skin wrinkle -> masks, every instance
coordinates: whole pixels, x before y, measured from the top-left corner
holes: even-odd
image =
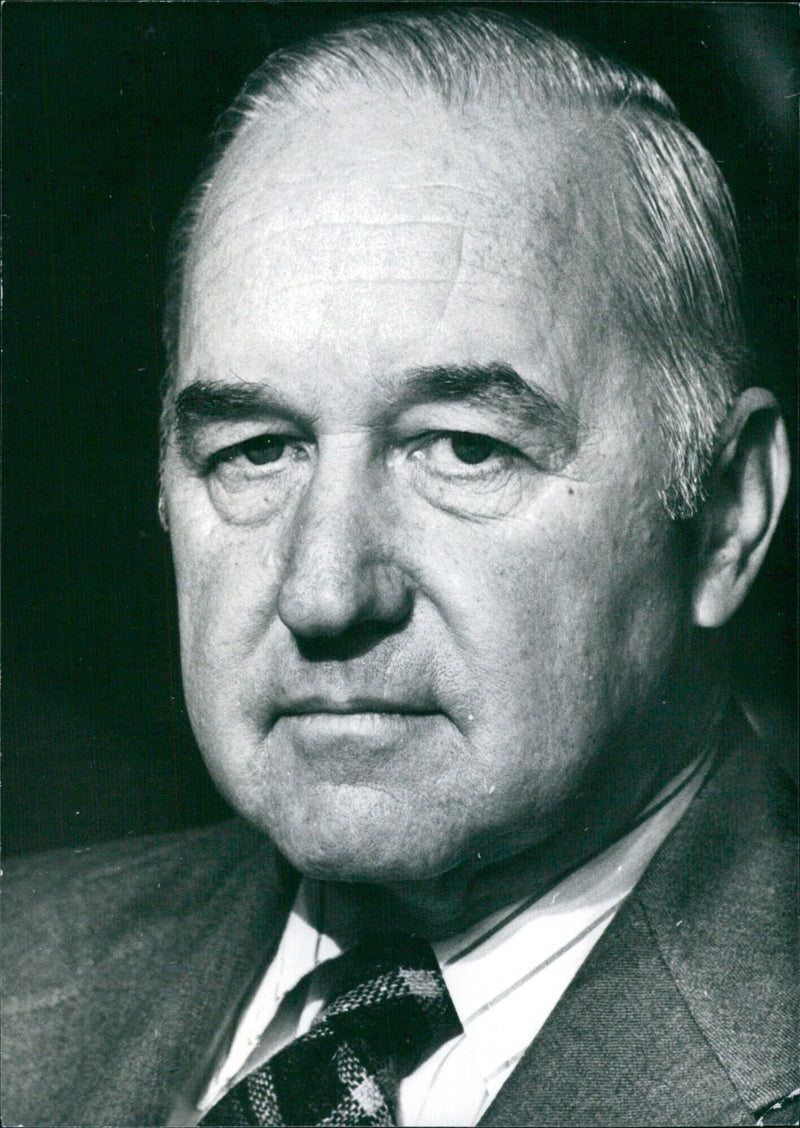
[[[351,238],[353,230],[362,227],[367,230],[393,232],[404,227],[412,229],[429,226],[442,231],[450,230],[459,231],[459,244],[463,244],[463,223],[444,222],[438,219],[433,220],[417,219],[399,225],[389,218],[384,221],[368,224],[360,220],[357,224],[344,222],[335,224],[325,223],[310,225],[289,225],[279,228],[269,227],[270,237],[274,239],[280,236],[287,236],[293,240],[299,235],[317,232],[323,230],[349,232]],[[399,279],[391,276],[381,277],[372,275],[361,280],[369,283],[378,282],[396,283]],[[221,271],[217,274],[204,279],[205,284],[216,282],[229,264],[224,264]],[[247,221],[251,226],[258,226],[260,216],[255,216]],[[429,281],[441,283],[442,278],[430,278]],[[305,281],[295,284],[300,286],[309,284]],[[475,231],[480,233],[480,228],[475,226]],[[423,276],[419,281],[426,281]],[[284,281],[284,288],[289,288]],[[456,255],[461,252],[457,248]]]
[[[373,277],[359,280],[366,286],[373,286],[377,284],[383,284],[398,285],[397,281],[394,278]],[[481,269],[487,276],[491,273],[494,277],[503,278],[503,272],[498,270],[491,271],[482,264]],[[430,283],[433,286],[440,284],[438,279],[419,279],[420,284]],[[463,233],[457,251],[459,257],[463,255]],[[449,301],[458,279],[453,281],[453,286],[446,300]],[[297,286],[301,291],[304,287],[308,287],[308,283],[298,283]],[[212,279],[208,280],[208,284],[212,284],[218,280],[216,275]],[[348,279],[345,285],[359,281],[358,279]],[[555,319],[555,313],[554,308],[552,306],[551,319]],[[521,281],[526,281],[525,276],[521,275],[519,277]],[[294,287],[283,286],[288,292]],[[323,333],[323,326],[321,323],[319,333]],[[516,277],[508,272],[507,277]],[[550,272],[552,277],[552,262]],[[458,227],[460,225],[450,225]],[[482,230],[479,226],[477,229]]]
[[[428,219],[416,217],[398,222],[396,217],[390,215],[385,219],[368,223],[356,212],[347,220],[336,221],[318,217],[313,225],[295,221],[286,227],[274,229],[276,233],[292,231],[313,230],[320,227],[341,228],[352,224],[354,219],[363,226],[380,227],[384,225],[407,226],[429,223],[440,223],[444,226],[460,227],[459,212],[463,209],[457,209],[456,218],[448,218],[459,198],[471,195],[484,202],[493,199],[493,194],[466,187],[460,188],[433,183],[434,188],[448,187],[457,195],[457,200],[442,201],[447,210],[447,218]],[[241,193],[239,198],[222,205],[215,203],[213,207],[207,201],[196,226],[198,238],[205,238],[207,230],[211,230],[250,198],[258,198],[266,191],[298,190],[316,186],[316,181],[307,178],[297,179],[282,176],[280,180],[259,183],[257,188]],[[345,176],[340,190],[345,203],[349,200],[349,178]],[[253,220],[258,221],[273,216],[272,208],[254,213]],[[393,184],[394,190],[413,189],[413,183],[405,184]],[[504,182],[498,180],[498,188]],[[298,214],[302,215],[302,211],[298,208]]]
[[[453,296],[456,291],[461,279],[462,266],[464,257],[464,250],[465,230],[463,225],[460,226],[458,244],[455,253],[456,260],[454,266],[453,276],[449,292],[441,308],[440,315],[440,319],[446,318]]]
[[[489,178],[494,191],[481,192],[473,187],[457,186],[461,195],[468,193],[484,199],[492,199],[499,192],[507,195],[510,184],[518,184],[520,194],[524,194],[529,171],[530,158],[526,145],[511,132],[506,138],[506,146],[499,161],[493,146],[482,143],[480,167],[482,175]],[[264,187],[298,189],[314,182],[313,178],[299,178],[287,176],[284,169],[280,181],[267,181]],[[576,163],[576,153],[580,138],[588,135],[588,131],[583,126],[572,129],[568,159],[571,165]],[[252,132],[259,136],[258,124],[253,124],[238,138],[236,144],[246,148]],[[483,115],[479,114],[474,119],[472,132],[477,137],[482,136],[485,129]],[[316,108],[312,112],[314,117],[321,118],[323,134],[327,133],[331,110],[322,114]],[[452,133],[454,123],[449,113],[439,111],[443,128]],[[558,116],[548,115],[548,128],[557,131],[564,124]],[[352,167],[348,166],[341,190],[346,194],[352,177]],[[359,155],[369,168],[370,159],[376,164],[380,159],[380,151],[374,157]],[[205,236],[203,219],[198,225],[198,236]],[[212,224],[219,221],[222,213],[212,212]],[[225,169],[218,172],[218,179],[225,185]],[[274,158],[285,151],[281,149],[277,152],[270,151],[269,156]],[[234,200],[225,204],[225,211],[236,205]],[[215,207],[219,209],[220,192],[216,194]],[[405,107],[401,105],[395,108],[398,113],[405,113]],[[203,210],[208,211],[210,204],[207,196]],[[551,174],[558,175],[562,169],[550,169]],[[463,121],[459,119],[455,124],[463,128]],[[244,200],[249,193],[240,193]],[[412,147],[409,152],[413,158],[414,152]]]
[[[371,222],[360,221],[360,226],[373,230],[422,227],[429,226],[444,228],[451,228],[463,232],[463,224],[455,221],[451,222],[440,219],[422,219],[404,220],[388,218],[384,220]],[[340,230],[350,233],[354,224],[350,221],[317,221],[312,224],[293,224],[280,227],[271,226],[270,231],[273,236],[309,232],[314,232],[321,229]],[[255,213],[252,217],[252,222],[257,223],[273,214],[271,210],[267,210],[262,213]]]

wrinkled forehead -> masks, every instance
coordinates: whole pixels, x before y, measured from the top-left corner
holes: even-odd
[[[180,353],[197,349],[210,324],[225,325],[232,340],[238,327],[262,327],[265,347],[304,348],[309,342],[297,339],[300,324],[311,341],[323,335],[352,362],[353,350],[370,351],[369,363],[392,362],[391,354],[435,333],[442,337],[479,331],[482,309],[498,335],[517,333],[524,319],[533,341],[571,366],[603,321],[602,269],[612,250],[600,182],[609,175],[589,144],[587,122],[545,116],[522,125],[497,106],[454,112],[421,96],[415,101],[352,94],[325,102],[325,107],[271,115],[245,128],[224,157],[203,206],[187,265]],[[461,351],[479,347],[460,340]]]

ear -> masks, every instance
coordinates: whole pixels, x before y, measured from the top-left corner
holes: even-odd
[[[707,499],[698,517],[700,548],[692,601],[693,623],[702,627],[721,627],[741,604],[763,561],[787,493],[790,471],[790,463],[786,430],[774,397],[763,388],[748,388],[735,401],[723,426],[711,475]]]

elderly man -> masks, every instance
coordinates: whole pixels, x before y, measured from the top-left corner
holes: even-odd
[[[714,632],[740,604],[763,559],[787,489],[786,435],[770,393],[740,386],[745,359],[737,303],[738,264],[732,207],[716,166],[650,79],[533,27],[479,11],[454,10],[366,19],[271,59],[249,80],[181,223],[167,337],[170,361],[164,401],[161,515],[172,541],[179,595],[184,681],[193,727],[214,779],[244,820],[205,830],[29,864],[19,879],[26,914],[7,1001],[3,1111],[6,1124],[732,1124],[797,1122],[791,792],[731,700]]]

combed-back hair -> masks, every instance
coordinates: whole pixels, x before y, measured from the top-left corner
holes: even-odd
[[[273,52],[250,77],[215,132],[209,158],[173,232],[171,276],[168,283],[165,328],[167,393],[176,359],[186,258],[215,171],[230,144],[250,125],[288,107],[320,107],[331,94],[361,88],[408,96],[433,95],[451,111],[479,105],[484,96],[500,97],[511,107],[523,130],[527,109],[560,111],[582,116],[602,134],[603,144],[619,155],[624,202],[620,217],[621,255],[602,277],[612,291],[607,301],[628,358],[649,375],[668,466],[660,494],[671,517],[691,517],[701,499],[720,424],[741,381],[747,360],[740,302],[741,273],[734,208],[719,168],[694,134],[681,123],[673,103],[657,83],[635,69],[517,17],[480,8],[452,7],[428,11],[400,10],[362,17],[294,47]]]

